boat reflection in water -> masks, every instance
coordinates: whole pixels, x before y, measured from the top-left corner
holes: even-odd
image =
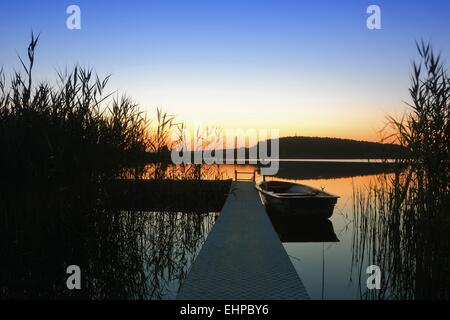
[[[275,180],[273,181],[265,181],[255,184],[257,190],[275,229],[283,243],[296,242],[338,242],[332,223],[328,218],[332,216],[336,202],[339,197],[306,185]]]
[[[275,230],[277,232],[281,242],[286,243],[315,242],[340,242],[335,233],[333,225],[329,219],[323,218],[313,218],[297,216],[283,216],[275,212],[268,210],[268,215],[271,220]]]

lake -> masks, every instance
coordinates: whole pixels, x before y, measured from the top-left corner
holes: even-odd
[[[110,198],[117,199],[120,195],[129,202],[94,203],[82,206],[67,207],[64,216],[71,217],[73,228],[49,230],[50,237],[36,241],[31,233],[25,234],[31,239],[21,242],[25,247],[3,246],[5,256],[10,258],[3,260],[3,283],[0,289],[0,294],[9,297],[34,297],[106,299],[174,299],[215,223],[229,187],[225,181],[226,189],[212,189],[219,183],[195,180],[179,181],[183,187],[169,180],[137,181],[126,180],[125,188]],[[294,266],[312,299],[363,299],[366,278],[365,267],[376,262],[355,248],[355,239],[358,243],[366,236],[356,231],[353,191],[378,184],[378,177],[392,174],[396,167],[379,161],[304,160],[279,162],[280,169],[277,176],[265,179],[277,179],[302,183],[319,188],[339,196],[333,216],[319,225],[305,225],[304,221],[283,225],[273,219],[273,224]],[[197,167],[193,168],[193,175],[205,179],[233,179],[237,170],[240,178],[252,178],[256,169],[254,165],[222,165]],[[83,273],[82,286],[85,290],[71,291],[66,290],[66,267],[70,264],[79,265]],[[156,174],[170,179],[177,176],[177,168],[172,166],[158,167],[159,172],[149,170],[149,179]],[[17,255],[18,251],[27,251],[33,249],[36,243],[38,249],[45,248],[45,255],[38,259],[28,256]],[[144,208],[147,203],[137,200],[150,199],[152,209]],[[60,210],[49,208],[51,215],[59,216]],[[165,181],[173,184],[171,189],[161,187]],[[185,167],[187,176],[191,177],[190,169]],[[263,179],[256,173],[256,180]],[[47,226],[56,228],[58,223]],[[209,204],[203,209],[200,204]]]
[[[280,163],[280,176],[267,178],[297,182],[323,189],[340,197],[337,203],[329,224],[325,228],[330,228],[339,241],[335,242],[322,241],[316,239],[311,242],[297,242],[295,238],[302,237],[301,228],[290,230],[289,242],[282,242],[293,264],[312,299],[361,299],[359,284],[365,285],[366,278],[362,277],[359,281],[352,259],[353,255],[353,195],[354,189],[363,188],[377,183],[377,177],[382,169],[380,161],[369,163],[356,160],[318,160],[314,161],[308,160],[305,161],[288,161],[286,170],[286,163]],[[181,271],[176,278],[162,272],[159,281],[167,286],[162,293],[151,297],[159,299],[170,299],[176,296],[177,286],[181,285],[192,262],[202,245],[213,223],[209,215],[203,216],[204,232],[201,239],[195,243],[191,249],[189,258],[183,261],[188,264],[181,266],[177,264]],[[248,173],[248,178],[252,178],[256,167],[252,165],[223,165],[215,168],[223,179],[233,178],[236,170],[243,174]],[[310,176],[305,171],[311,164],[319,168],[326,168],[325,173],[329,176],[340,176],[348,174],[349,166],[355,166],[355,176],[324,179],[320,177],[305,179],[298,179],[299,175]],[[174,241],[174,249],[179,250],[186,245],[181,241]],[[152,245],[156,248],[160,246],[164,247],[164,243],[158,243],[158,238],[153,238],[156,242]],[[360,175],[374,170],[378,174]],[[188,231],[180,228],[178,232],[187,233]],[[166,266],[167,270],[172,270],[173,266]],[[178,240],[178,235],[174,232],[173,236]],[[256,180],[263,179],[258,175]],[[156,226],[153,230],[160,230]],[[279,235],[283,241],[283,234]],[[173,258],[166,260],[173,262]],[[370,166],[377,163],[376,167]]]
[[[139,214],[145,217],[145,231],[142,240],[143,254],[142,259],[146,276],[146,280],[143,286],[144,294],[142,298],[149,299],[175,299],[180,285],[186,277],[190,267],[207,237],[218,216],[218,213],[184,213],[180,212],[176,213],[162,212],[140,212]]]
[[[377,182],[377,176],[368,176],[333,179],[322,179],[298,180],[298,182],[319,188],[323,188],[328,192],[340,196],[335,207],[334,213],[330,220],[339,242],[318,242],[306,243],[292,242],[283,244],[306,288],[312,299],[361,299],[360,284],[365,286],[366,277],[359,279],[352,260],[353,254],[353,237],[354,233],[353,226],[353,192],[354,188],[361,188]]]
[[[354,232],[353,227],[354,199],[353,195],[354,191],[376,185],[380,174],[358,175],[372,170],[363,166],[366,162],[355,160],[301,160],[299,161],[290,161],[287,165],[292,174],[289,180],[289,174],[284,174],[281,169],[282,177],[276,176],[276,180],[281,180],[306,184],[339,196],[333,215],[329,220],[339,242],[295,242],[295,233],[292,241],[283,243],[283,244],[294,266],[312,299],[361,299],[360,285],[364,286],[367,278],[365,274],[359,281],[358,267],[353,263],[353,240]],[[312,164],[319,168],[326,168],[325,172],[332,172],[337,176],[348,174],[348,163],[357,165],[355,175],[350,177],[332,178],[324,179],[320,177],[305,179],[296,179],[300,175],[310,176],[304,169]],[[256,168],[250,165],[242,165],[235,168],[239,171],[250,172]],[[227,177],[232,177],[234,173],[234,166],[228,166],[224,171]],[[291,228],[290,235],[296,230]],[[282,163],[280,168],[287,164]],[[299,234],[304,230],[299,229]],[[267,176],[268,180],[273,179]],[[379,167],[376,172],[380,171]]]

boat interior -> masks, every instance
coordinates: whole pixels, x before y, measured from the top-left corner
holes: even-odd
[[[302,195],[306,196],[317,195],[319,191],[303,185],[288,183],[290,182],[276,181],[267,181],[260,184],[262,189],[266,191],[271,192],[282,195]]]

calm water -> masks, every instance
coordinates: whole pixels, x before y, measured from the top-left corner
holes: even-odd
[[[143,212],[139,212],[140,215],[145,217],[145,233],[142,239],[144,268],[146,276],[145,295],[146,299],[174,299],[192,264],[206,239],[218,216],[218,213],[193,213]]]
[[[376,176],[359,177],[322,180],[321,179],[301,180],[297,182],[320,188],[324,187],[326,191],[340,196],[336,205],[333,215],[330,220],[339,242],[322,242],[304,243],[292,242],[283,244],[306,288],[312,299],[360,299],[358,274],[352,269],[353,205],[353,188],[363,187],[376,183]],[[360,284],[365,285],[366,278],[362,278]]]
[[[59,272],[64,269],[68,261],[78,261],[85,275],[83,279],[86,291],[72,294],[74,298],[111,299],[174,299],[219,215],[217,212],[194,213],[190,212],[147,212],[97,209],[89,216],[91,223],[85,224],[95,226],[85,232],[89,235],[83,242],[63,242],[49,241],[47,252],[56,252],[51,256],[55,261],[45,264],[33,261],[21,264],[13,261],[6,266],[12,284],[10,289],[4,289],[7,295],[21,297],[27,294],[14,281],[14,275],[31,269],[38,275],[30,277],[38,291],[31,296],[72,297],[61,283]],[[392,270],[391,275],[406,275],[405,279],[393,280],[403,288],[405,283],[411,283],[408,273],[410,265],[415,263],[414,255],[401,256],[405,248],[417,252],[414,240],[407,246],[392,247],[390,238],[385,242],[385,233],[381,233],[376,224],[374,229],[380,238],[374,247],[378,253],[379,261],[371,261],[366,251],[354,250],[365,246],[354,246],[354,239],[367,243],[367,232],[361,236],[360,228],[353,230],[354,226],[361,226],[354,220],[354,192],[380,184],[381,167],[357,162],[329,161],[280,163],[280,171],[276,179],[307,184],[339,196],[333,216],[323,223],[308,225],[303,221],[281,225],[273,218],[273,224],[294,266],[312,299],[360,299],[366,291],[367,266],[401,258],[400,267],[406,262],[410,264],[406,267],[397,269],[383,268],[383,277]],[[252,165],[222,166],[215,168],[206,168],[205,172],[210,171],[224,179],[234,178],[235,171],[246,172],[251,179],[256,168]],[[448,264],[435,266],[433,274],[446,274],[441,279],[448,280]],[[444,247],[443,251],[432,252],[432,257],[448,255],[448,249]],[[443,296],[448,296],[448,286],[442,286],[439,278],[436,288],[445,287]],[[421,272],[430,274],[430,265],[426,264]],[[426,292],[421,296],[428,297],[433,295]],[[424,246],[424,252],[429,252],[429,247]],[[414,298],[415,291],[414,286],[411,291]],[[430,287],[432,294],[436,287]],[[359,260],[354,263],[355,255]],[[10,253],[14,258],[14,249]],[[17,265],[22,268],[17,272]],[[47,266],[54,266],[50,271]],[[257,180],[262,178],[256,174]],[[24,284],[23,289],[30,285]]]
[[[392,246],[392,238],[387,238],[391,229],[385,227],[380,229],[376,220],[370,221],[374,217],[358,210],[362,198],[354,197],[355,193],[364,195],[375,186],[382,186],[382,177],[391,177],[392,172],[399,168],[391,166],[386,167],[380,162],[325,160],[327,161],[300,161],[280,162],[280,169],[276,177],[266,177],[266,179],[275,179],[301,183],[322,189],[339,197],[332,217],[319,223],[305,223],[305,221],[285,221],[273,218],[272,222],[286,251],[312,299],[345,299],[415,297],[415,287],[411,285],[409,266],[414,263],[415,243],[411,241],[404,245],[403,238],[394,228],[394,240],[399,240],[400,246]],[[186,278],[190,268],[218,217],[218,213],[197,214],[193,213],[155,213],[145,213],[144,255],[143,260],[146,277],[144,297],[150,299],[173,299]],[[203,179],[214,178],[230,179],[235,177],[235,171],[240,172],[239,177],[252,179],[256,167],[252,165],[223,165],[201,168],[199,174]],[[374,264],[382,266],[382,289],[376,292],[367,290],[366,281],[369,276],[366,272],[367,267]],[[371,198],[366,204],[375,212],[379,209]],[[433,296],[434,286],[430,290],[421,296],[427,297]],[[162,169],[176,173],[176,167],[168,167]],[[440,265],[434,269],[438,272],[447,272]],[[424,273],[429,273],[429,265],[425,265]],[[406,234],[406,239],[415,240],[410,235]],[[402,267],[405,262],[409,263],[407,268]],[[257,181],[263,178],[256,174]],[[401,264],[390,263],[400,260]],[[361,213],[368,219],[361,219]],[[392,280],[395,286],[391,290]],[[388,207],[387,216],[391,214]],[[366,223],[372,224],[368,229]],[[378,239],[369,238],[374,236]]]
[[[355,176],[336,178],[322,179],[318,177],[310,179],[295,179],[299,171],[303,170],[303,162],[311,162],[310,160],[298,160],[286,175],[275,179],[306,184],[326,191],[339,196],[333,215],[330,219],[331,226],[327,225],[326,233],[330,232],[327,227],[331,227],[339,242],[330,242],[329,238],[325,236],[326,243],[314,238],[312,242],[296,242],[296,234],[301,238],[302,228],[297,231],[294,226],[289,229],[289,237],[285,236],[289,242],[282,242],[285,248],[312,299],[361,299],[360,285],[365,286],[366,279],[365,275],[360,279],[355,265],[352,266],[353,242],[353,191],[375,185],[378,180],[376,174],[364,175],[359,175],[359,172],[355,172]],[[363,163],[363,160],[318,160],[312,162],[321,163],[327,168],[334,166],[334,170],[340,175],[339,165],[345,168],[346,163]],[[230,178],[234,177],[235,166],[223,166],[221,169],[224,176]],[[242,172],[251,172],[256,168],[251,165],[239,165],[235,169]],[[288,177],[292,170],[292,179]],[[342,172],[342,176],[349,173]],[[299,170],[295,170],[297,165]],[[241,174],[241,178],[246,176]],[[257,180],[262,178],[257,176]],[[319,232],[324,230],[316,230]]]
[[[329,225],[325,226],[329,232],[336,236],[339,241],[331,243],[329,238],[324,238],[325,243],[319,239],[313,239],[313,242],[296,242],[296,236],[301,234],[303,230],[290,230],[289,242],[282,242],[285,248],[312,299],[360,299],[359,283],[365,284],[366,278],[359,280],[355,271],[352,275],[353,197],[353,189],[376,183],[376,175],[359,176],[330,179],[286,179],[285,176],[276,179],[302,183],[322,189],[340,197],[338,201]],[[171,233],[174,238],[173,249],[180,251],[184,250],[189,252],[184,260],[185,265],[180,264],[178,260],[171,258],[166,260],[179,267],[175,274],[172,265],[164,266],[164,270],[156,280],[164,285],[157,294],[150,298],[171,299],[175,297],[178,289],[182,283],[192,263],[199,251],[215,221],[207,214],[202,222],[203,231],[199,236],[199,240],[192,243],[191,247],[187,251],[178,233],[193,232],[193,229],[186,229],[186,225]],[[252,172],[257,168],[252,165],[222,165],[217,169],[223,179],[234,178],[234,171],[248,172],[248,178],[252,178]],[[164,238],[154,238],[154,251],[164,246]],[[156,230],[161,230],[157,222],[152,228],[150,235]],[[340,160],[334,160],[326,166],[333,166]],[[362,161],[351,161],[345,160],[341,163],[355,162],[360,163]],[[240,179],[246,176],[242,173]],[[217,218],[217,213],[211,215]],[[262,178],[257,175],[257,180]],[[297,176],[294,172],[293,177]]]

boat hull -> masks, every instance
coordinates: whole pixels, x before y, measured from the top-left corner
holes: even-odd
[[[325,218],[329,218],[332,216],[338,197],[330,195],[321,191],[317,191],[318,194],[301,196],[289,195],[282,196],[269,192],[260,186],[257,186],[261,200],[267,210],[271,214],[276,214],[286,216],[296,216]]]

